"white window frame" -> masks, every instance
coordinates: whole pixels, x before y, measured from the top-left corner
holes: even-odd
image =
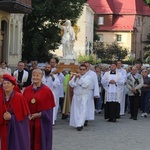
[[[104,25],[104,17],[99,17],[98,20],[98,25]]]
[[[121,42],[122,40],[122,35],[120,34],[116,34],[116,40],[117,42]]]
[[[98,41],[101,42],[103,42],[104,36],[103,34],[100,34],[98,35],[99,39]]]

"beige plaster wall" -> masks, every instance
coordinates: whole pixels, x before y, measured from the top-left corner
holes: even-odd
[[[8,25],[7,43],[7,46],[5,50],[6,55],[4,56],[7,58],[3,58],[3,60],[5,59],[10,67],[16,67],[18,62],[19,61],[21,60],[22,48],[22,30],[23,16],[25,15],[21,14],[10,14],[6,12],[2,11],[0,11],[0,21],[4,20],[3,19],[7,21]],[[0,35],[0,40],[1,38],[1,33]],[[0,41],[0,45],[1,47],[1,43]],[[1,26],[1,22],[0,25]],[[1,27],[0,28],[1,30]]]

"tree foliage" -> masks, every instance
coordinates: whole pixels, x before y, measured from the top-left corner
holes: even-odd
[[[74,24],[80,15],[82,11],[85,0],[36,0],[32,0],[32,4],[33,10],[31,14],[29,14],[25,15],[24,19],[23,28],[23,45],[22,58],[29,61],[30,60],[37,60],[40,62],[45,61],[49,59],[49,50],[53,50],[59,47],[61,37],[60,36],[60,31],[57,27],[57,23],[59,19],[63,19],[63,20],[67,19],[71,19]]]
[[[94,20],[94,41],[98,41],[99,39],[99,37],[97,33],[98,25]]]
[[[104,45],[104,43],[100,42],[95,42],[94,45],[94,53],[97,54],[98,58],[101,58],[103,62],[103,60],[109,60],[113,61],[115,60],[119,60],[126,59],[124,58],[128,55],[128,51],[127,48],[125,48],[121,46],[116,43],[115,43]]]
[[[144,59],[146,63],[150,64],[150,49],[148,52],[147,50],[144,54]]]
[[[85,63],[83,62],[87,61],[89,62],[93,65],[101,63],[101,59],[97,59],[93,56],[95,55],[79,55],[78,58],[78,62],[81,63]]]
[[[144,62],[149,63],[150,65],[150,32],[147,36],[147,37],[146,41],[142,42],[146,44],[144,48]]]
[[[150,0],[144,0],[145,3],[149,6],[150,6]]]
[[[99,41],[95,42],[94,41],[93,49],[93,53],[96,54],[97,54],[98,58],[104,59],[105,57],[106,59],[107,53],[106,48],[103,42],[97,42]]]
[[[143,42],[147,44],[146,45],[144,48],[145,52],[144,53],[144,60],[145,62],[150,64],[150,32],[147,36],[147,40]],[[145,3],[149,6],[150,6],[150,0],[144,0]]]

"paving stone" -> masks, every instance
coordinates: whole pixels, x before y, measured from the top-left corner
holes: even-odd
[[[119,119],[118,119],[116,123],[106,122],[108,121],[104,119],[103,114],[96,114],[95,120],[94,121],[90,121],[88,126],[83,129],[82,131],[78,131],[74,128],[69,126],[69,120],[61,120],[59,115],[55,125],[53,128],[53,150],[144,150],[150,150],[150,115],[146,118],[140,117],[141,113],[139,113],[138,119],[137,121],[129,119],[130,115],[126,114]]]

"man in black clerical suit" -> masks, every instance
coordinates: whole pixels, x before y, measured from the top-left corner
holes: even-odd
[[[19,86],[21,90],[25,87],[29,86],[29,85],[32,83],[28,81],[29,75],[28,71],[27,71],[24,69],[25,65],[23,61],[19,61],[18,64],[18,69],[14,71],[13,75],[16,79],[18,83],[18,87]]]

